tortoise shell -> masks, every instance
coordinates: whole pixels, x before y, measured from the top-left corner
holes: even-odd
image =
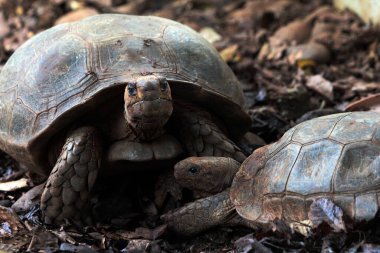
[[[265,223],[276,218],[282,219],[286,221],[300,221],[307,220],[310,204],[317,198],[328,198],[343,209],[348,216],[356,220],[370,219],[374,217],[379,207],[380,201],[380,114],[373,112],[351,112],[331,115],[310,120],[302,123],[287,131],[281,139],[277,142],[256,150],[242,165],[233,182],[231,190],[231,198],[234,203],[239,214],[249,220]]]
[[[243,110],[243,94],[237,79],[213,47],[197,33],[184,25],[163,18],[144,16],[134,16],[114,14],[104,14],[87,18],[81,21],[59,25],[49,29],[35,36],[19,48],[8,61],[0,74],[0,148],[33,170],[44,173],[41,168],[46,158],[46,147],[53,136],[100,104],[111,98],[113,94],[122,94],[126,83],[141,75],[148,74],[155,74],[163,76],[169,81],[174,99],[185,99],[202,106],[220,116],[232,134],[239,135],[249,127],[249,117]]]

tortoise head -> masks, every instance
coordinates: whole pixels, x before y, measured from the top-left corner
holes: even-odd
[[[174,167],[174,175],[178,183],[185,188],[206,193],[216,193],[220,192],[228,186],[230,186],[234,176],[241,164],[231,158],[223,157],[189,157],[177,163]]]
[[[128,124],[134,129],[144,131],[148,130],[152,131],[156,129],[161,129],[166,124],[172,113],[173,109],[171,93],[170,87],[166,79],[167,78],[151,75],[146,75],[138,78],[135,82],[131,82],[127,84],[124,95],[125,109],[125,116]]]

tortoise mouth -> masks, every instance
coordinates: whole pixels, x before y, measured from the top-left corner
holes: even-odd
[[[132,103],[129,105],[127,106],[134,106],[134,105],[143,103],[147,102],[147,103],[151,102],[160,103],[162,99],[163,102],[167,101],[171,103],[172,101],[171,99],[160,97],[156,98],[145,98],[144,100],[136,101]]]
[[[164,126],[170,117],[172,113],[173,109],[172,101],[168,99],[162,98],[157,98],[152,100],[148,100],[138,101],[130,105],[126,106],[126,119],[128,123],[133,126],[138,126],[143,129],[147,129],[160,128]]]

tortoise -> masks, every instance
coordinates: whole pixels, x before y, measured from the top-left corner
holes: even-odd
[[[178,209],[166,213],[162,218],[172,230],[185,235],[192,235],[208,228],[228,222],[236,216],[240,216],[251,227],[264,227],[275,219],[279,219],[290,225],[308,220],[308,212],[313,201],[325,199],[342,208],[343,212],[355,221],[368,220],[374,218],[380,204],[380,114],[375,112],[350,112],[329,115],[303,122],[287,131],[279,141],[255,150],[242,164],[240,168],[235,164],[224,158],[188,158],[178,163],[175,167],[175,176],[182,185],[205,192],[214,189],[218,190],[232,182],[231,187],[217,194],[189,203]],[[237,171],[236,176],[230,176]]]
[[[127,161],[139,163],[147,161],[168,160],[178,156],[184,148],[188,154],[196,156],[228,156],[242,162],[246,157],[235,143],[250,127],[250,118],[243,109],[244,99],[239,82],[231,70],[211,45],[197,33],[185,25],[160,17],[113,14],[102,14],[71,23],[55,26],[33,37],[18,49],[10,58],[0,73],[0,148],[32,171],[42,175],[49,175],[41,197],[41,207],[45,223],[61,222],[66,218],[76,218],[87,201],[101,165],[116,161]]]

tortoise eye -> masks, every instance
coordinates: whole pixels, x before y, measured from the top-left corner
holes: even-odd
[[[132,96],[136,96],[137,92],[136,84],[134,83],[128,83],[127,87],[129,95]]]
[[[188,171],[190,174],[194,174],[193,175],[198,173],[199,172],[199,168],[194,166],[193,166],[189,168]]]
[[[164,79],[165,80],[160,80],[160,87],[161,91],[165,91],[166,90],[168,86],[168,82]]]

